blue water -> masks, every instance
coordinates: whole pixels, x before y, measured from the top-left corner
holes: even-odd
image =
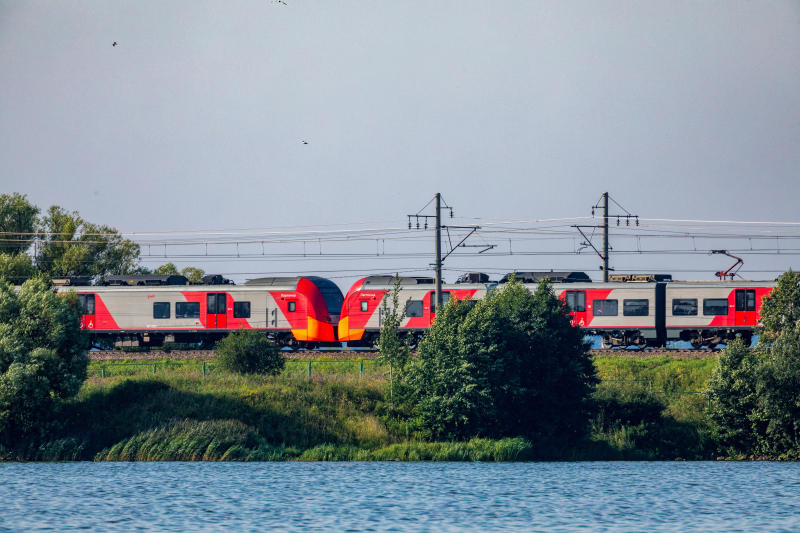
[[[446,531],[476,530],[481,531],[800,531],[800,463],[697,463],[599,462],[595,463],[252,463],[110,463],[0,464],[0,530],[78,530],[129,531],[135,529],[167,531],[183,530]]]

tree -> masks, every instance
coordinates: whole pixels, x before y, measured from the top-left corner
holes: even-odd
[[[795,457],[800,456],[800,323],[786,324],[778,333],[756,370],[756,395],[758,399],[757,406],[751,417],[755,423],[754,427],[758,443],[756,451],[762,454],[774,455],[789,454]]]
[[[708,395],[710,402],[709,414],[717,441],[722,451],[729,454],[753,454],[800,456],[800,276],[790,270],[781,276],[776,287],[762,305],[762,337],[756,350],[750,350],[740,341],[733,341],[720,357],[718,367],[709,383]]]
[[[752,417],[755,411],[758,400],[756,392],[756,373],[759,361],[757,357],[745,344],[742,340],[736,339],[727,345],[726,349],[721,352],[718,363],[708,383],[706,394],[709,400],[709,416],[714,437],[724,452],[730,455],[745,454],[750,452],[754,447],[756,440]]]
[[[401,380],[410,356],[410,339],[400,332],[400,327],[405,317],[405,306],[400,306],[399,297],[401,281],[398,273],[395,278],[394,286],[390,294],[391,307],[388,302],[389,298],[385,297],[382,302],[382,326],[378,341],[379,361],[389,365],[390,375],[389,389],[390,401],[393,406],[394,398],[394,374],[395,368],[400,374]]]
[[[75,295],[56,295],[42,278],[35,278],[25,282],[18,291],[5,282],[0,282],[0,442],[9,446],[16,446],[26,437],[42,436],[47,422],[58,402],[76,395],[86,377],[88,340],[80,328],[80,316]]]
[[[800,273],[794,272],[790,269],[778,278],[777,284],[769,296],[764,298],[761,310],[761,321],[763,325],[761,338],[767,343],[774,339],[783,328],[792,326],[800,322]]]
[[[409,369],[409,383],[416,401],[416,412],[421,429],[434,438],[466,438],[474,436],[495,437],[521,435],[552,449],[581,438],[586,434],[591,413],[590,396],[598,379],[580,328],[571,327],[569,314],[563,303],[554,294],[549,280],[542,281],[534,294],[517,281],[513,280],[502,288],[491,292],[479,302],[449,302],[419,346],[419,361]]]
[[[39,209],[27,201],[26,196],[18,193],[0,195],[0,253],[15,255],[24,253],[29,247],[35,236],[37,220]]]
[[[81,276],[101,276],[109,274],[124,274],[133,273],[138,270],[139,245],[127,239],[123,239],[116,229],[103,225],[99,226],[83,220],[77,211],[70,213],[57,206],[51,206],[40,222],[40,243],[36,263],[38,269],[52,277]]]
[[[202,269],[195,267],[188,266],[181,270],[181,274],[187,278],[190,283],[201,283],[202,279],[206,272]]]
[[[218,342],[215,349],[219,364],[222,368],[232,372],[244,374],[260,374],[277,375],[282,371],[285,361],[279,347],[258,331],[246,329],[241,329],[231,333]]]
[[[179,271],[172,261],[165,264],[158,267],[154,270],[154,274],[159,275],[179,275]]]
[[[202,279],[205,274],[204,270],[194,267],[189,266],[184,268],[179,272],[177,268],[173,263],[169,262],[155,269],[154,274],[161,275],[183,275],[188,279],[190,283],[201,283]]]
[[[35,271],[31,258],[25,254],[18,254],[0,253],[0,279],[4,279],[13,284],[20,284],[34,275]]]

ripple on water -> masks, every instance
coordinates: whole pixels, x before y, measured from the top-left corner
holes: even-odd
[[[800,465],[781,463],[718,463],[599,462],[593,463],[264,463],[55,463],[0,464],[0,530],[60,530],[98,529],[116,531],[139,529],[176,530],[197,529],[375,531],[459,531],[464,529],[490,531],[627,531],[690,530],[761,531],[800,530]]]

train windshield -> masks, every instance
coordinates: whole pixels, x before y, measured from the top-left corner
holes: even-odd
[[[329,314],[339,315],[341,311],[344,299],[344,297],[340,289],[336,284],[329,280],[324,278],[313,276],[306,277],[315,284],[320,291],[324,300]]]

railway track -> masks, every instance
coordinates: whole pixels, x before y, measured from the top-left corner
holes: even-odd
[[[119,350],[103,350],[89,352],[90,361],[152,361],[173,359],[178,360],[195,360],[202,361],[215,359],[214,350],[174,350],[170,351],[152,350],[145,352],[131,352]],[[719,352],[706,350],[666,349],[631,350],[619,349],[596,349],[589,352],[594,356],[612,356],[636,358],[670,357],[686,359],[712,357]],[[306,351],[285,352],[285,358],[292,360],[342,360],[375,359],[378,355],[377,351],[355,350],[308,350]]]

